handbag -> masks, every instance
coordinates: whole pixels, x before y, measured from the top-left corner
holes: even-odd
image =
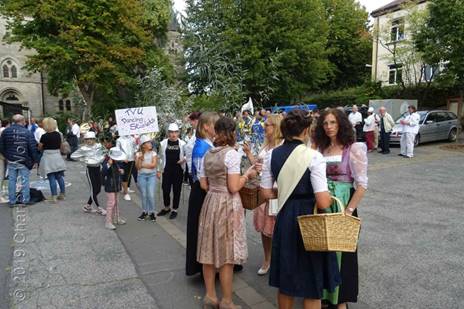
[[[70,144],[66,141],[62,141],[62,142],[60,146],[60,151],[62,155],[69,155],[67,154],[71,153],[71,149]]]

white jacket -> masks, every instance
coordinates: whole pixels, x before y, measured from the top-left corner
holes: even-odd
[[[166,150],[168,142],[168,139],[164,139],[160,144],[159,155],[158,171],[163,173],[166,163],[166,159],[165,161],[166,155]],[[184,148],[186,144],[185,141],[184,141],[179,138],[178,141],[179,141],[179,145],[180,151],[179,160],[181,160],[185,159],[185,155]],[[184,171],[185,169],[185,163],[184,163],[180,165]]]
[[[375,114],[371,114],[364,120],[364,124],[363,131],[366,132],[374,131],[378,121],[379,121],[379,117]]]
[[[406,121],[407,124],[403,124],[402,127],[402,132],[405,133],[412,133],[416,134],[419,132],[420,124],[419,126],[420,119],[420,115],[416,112],[406,116],[403,120]]]
[[[383,117],[384,123],[384,128],[386,133],[390,133],[395,125],[395,122],[390,114],[386,112],[384,116],[382,117],[381,115],[381,120]],[[379,122],[379,129],[381,129],[381,122]]]

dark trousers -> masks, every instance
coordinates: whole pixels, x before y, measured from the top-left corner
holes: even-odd
[[[101,191],[102,182],[101,181],[101,174],[100,167],[87,166],[87,168],[86,173],[90,188],[90,196],[87,203],[88,205],[92,205],[93,201],[98,208],[100,206],[97,197],[98,195]]]
[[[71,159],[71,154],[77,150],[79,146],[79,141],[77,136],[71,134],[67,136],[67,140],[70,146],[71,150],[71,152],[67,155],[67,159]]]
[[[136,184],[137,182],[137,176],[138,174],[137,169],[135,166],[135,161],[130,161],[126,163],[122,163],[122,168],[124,169],[124,173],[122,177],[122,182],[127,182],[129,187],[130,187],[131,183],[131,178],[133,177]]]
[[[191,276],[196,274],[202,272],[202,264],[197,262],[197,246],[198,232],[199,218],[204,200],[206,195],[205,191],[201,189],[199,181],[196,181],[192,186],[189,199],[187,222],[187,235],[186,258],[186,275]]]
[[[390,151],[389,147],[390,141],[390,134],[392,133],[386,133],[385,131],[381,131],[380,134],[380,147],[383,153],[389,153]]]
[[[172,206],[173,204],[173,209],[177,210],[179,206],[183,180],[183,170],[180,166],[170,169],[165,168],[163,175],[162,182],[162,186],[164,206],[168,208],[171,204],[170,195],[172,188],[173,194],[173,199]]]

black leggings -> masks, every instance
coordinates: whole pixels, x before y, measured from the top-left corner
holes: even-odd
[[[170,202],[170,193],[172,187],[173,195],[173,201],[172,205],[174,210],[177,210],[179,206],[183,179],[183,170],[179,165],[178,169],[177,167],[172,170],[165,170],[163,174],[162,184],[163,198],[165,207],[169,207],[171,203]]]
[[[91,206],[93,201],[97,207],[100,207],[97,197],[98,195],[101,191],[101,174],[100,167],[87,166],[86,174],[90,189],[90,196],[87,204]]]

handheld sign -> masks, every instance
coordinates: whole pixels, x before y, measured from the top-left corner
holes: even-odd
[[[141,134],[157,132],[159,131],[157,114],[155,106],[151,106],[149,107],[141,107],[122,109],[115,110],[116,121],[119,135],[121,136],[137,134]]]

